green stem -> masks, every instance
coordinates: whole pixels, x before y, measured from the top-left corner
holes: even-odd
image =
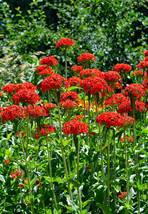
[[[108,195],[108,207],[110,207],[110,129],[108,129],[108,152],[107,157],[108,155],[108,187],[107,191]]]
[[[47,140],[47,136],[46,139],[47,152],[48,156],[49,170],[51,181],[51,186],[54,200],[54,202],[57,209],[57,203],[56,196],[54,190],[53,178],[52,173],[51,161],[51,157],[48,144]]]
[[[34,214],[34,208],[32,202],[32,193],[31,189],[30,180],[29,167],[27,163],[27,156],[25,151],[23,142],[20,136],[20,140],[23,152],[24,160],[25,158],[26,168],[27,175],[29,190],[29,195],[31,199],[30,202],[31,206],[31,210],[32,214]]]
[[[77,187],[78,198],[79,204],[80,214],[82,213],[82,209],[81,194],[79,188],[79,146],[78,137],[74,135],[74,139],[76,148],[77,156],[77,178],[78,182]]]
[[[65,55],[64,53],[65,59],[65,77],[67,81],[67,49],[65,47]]]
[[[66,160],[63,147],[62,132],[61,117],[60,112],[60,108],[57,95],[56,91],[55,90],[55,95],[57,102],[58,111],[59,121],[60,135],[61,149],[63,161],[66,175],[67,182],[68,184],[68,188],[71,201],[72,199],[72,192],[70,186],[69,178],[68,171],[67,167]]]

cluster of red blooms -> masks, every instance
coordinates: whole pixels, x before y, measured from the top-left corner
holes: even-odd
[[[35,138],[38,139],[39,139],[40,136],[45,136],[49,134],[49,133],[53,133],[53,132],[57,131],[54,127],[50,125],[42,124],[40,127],[36,128],[37,133],[35,133]]]
[[[24,172],[25,171],[16,170],[10,174],[12,179],[22,177],[22,175]]]
[[[133,75],[135,77],[139,78],[143,77],[143,71],[142,70],[138,70],[134,72]]]
[[[145,58],[146,57],[148,56],[148,50],[146,50],[144,54]]]
[[[30,107],[29,105],[27,109],[27,106],[24,110],[24,114],[26,118],[28,113],[29,118],[30,117],[36,117],[34,118],[39,117],[43,117],[41,116],[47,117],[49,114],[48,110],[47,112],[46,109],[42,106],[34,105],[30,105]]]
[[[1,117],[4,124],[6,122],[4,121],[10,120],[14,120],[19,118],[23,118],[24,116],[24,108],[20,106],[15,105],[11,105],[13,106],[10,106],[6,108],[1,112]]]
[[[114,89],[122,89],[122,85],[118,82],[115,82],[113,86]],[[110,85],[109,85],[110,87],[112,86]]]
[[[71,39],[67,38],[63,38],[56,43],[56,48],[60,47],[63,48],[69,48],[71,46],[75,45],[74,41]]]
[[[139,69],[146,70],[148,69],[148,61],[143,61],[141,62],[137,65],[138,70]]]
[[[1,90],[9,93],[10,94],[11,94],[16,91],[15,90],[16,85],[14,84],[13,84],[9,83],[11,84],[6,84]]]
[[[148,90],[148,78],[144,80],[142,84],[142,85],[144,88],[144,90]]]
[[[21,102],[24,104],[34,104],[39,101],[40,101],[40,97],[39,96],[34,90],[23,89],[19,90],[15,95],[14,94],[12,100],[17,104],[19,104]]]
[[[121,73],[129,73],[132,68],[130,65],[123,63],[119,64],[115,64],[117,65],[112,69],[114,70]]]
[[[144,61],[148,61],[148,55],[144,60]]]
[[[74,120],[78,120],[80,121],[85,118],[84,117],[83,115],[77,115],[77,116],[72,119]]]
[[[46,91],[49,91],[53,89],[57,89],[63,87],[67,88],[69,87],[69,83],[68,82],[65,78],[58,74],[54,74],[54,75],[48,77],[43,80],[41,84],[41,88],[44,94]]]
[[[78,62],[81,63],[89,62],[96,61],[96,57],[92,54],[90,53],[82,53],[78,58]]]
[[[54,70],[53,72],[52,68],[47,68],[49,69],[45,69],[40,72],[39,71],[39,76],[43,76],[46,77],[54,74]]]
[[[127,96],[126,98],[123,94],[119,93],[117,94],[115,94],[104,102],[105,105],[113,105],[111,104],[115,105],[118,105],[127,100]]]
[[[125,87],[125,88],[122,92],[124,96],[129,96],[131,100],[133,97],[136,98],[138,100],[139,100],[143,97],[141,96],[145,96],[145,92],[143,88],[142,89],[142,85],[136,83],[132,83],[134,84],[131,84]]]
[[[109,111],[111,112],[105,112],[99,115],[96,119],[96,123],[104,124],[109,128],[112,126],[116,126],[114,127],[118,126],[121,127],[119,126],[124,126],[125,124],[124,118],[119,114],[115,112]]]
[[[132,112],[131,101],[130,100],[126,100],[128,101],[123,101],[125,102],[121,103],[118,109],[118,111],[120,114]],[[135,101],[136,112],[137,111],[142,111],[146,112],[145,103],[141,101],[137,101],[139,100]]]
[[[0,91],[0,97],[3,97],[2,93]]]
[[[123,117],[125,121],[125,126],[133,125],[135,123],[136,125],[136,123],[135,119],[129,116],[123,116]]]
[[[17,92],[22,89],[24,89],[36,91],[38,89],[35,87],[36,86],[31,83],[26,82],[24,83],[15,85],[15,92]]]
[[[79,121],[79,118],[81,117],[76,117],[78,118],[75,118],[72,120],[68,122],[66,122],[63,128],[63,130],[65,134],[65,135],[72,134],[76,135],[79,134],[83,134],[88,132],[88,128],[89,126],[84,122]]]
[[[103,73],[98,69],[84,69],[80,71],[79,76],[82,80],[83,79],[93,76],[96,76],[102,78],[104,77]]]
[[[61,106],[66,109],[72,109],[70,110],[77,108],[78,107],[78,103],[76,103],[76,102],[69,99],[66,100],[62,102],[61,101]]]
[[[41,59],[40,64],[43,65],[52,66],[56,66],[58,63],[57,59],[56,59],[52,56],[48,56],[50,57],[43,57],[45,58]],[[45,69],[45,68],[44,67],[44,69]]]
[[[72,86],[80,86],[81,80],[79,77],[70,77],[68,80],[69,85]]]
[[[84,68],[81,66],[76,65],[72,67],[71,70],[72,71],[79,72]]]
[[[107,93],[106,92],[108,88],[108,86],[105,80],[101,78],[93,76],[94,77],[89,77],[84,80],[82,80],[80,85],[86,93],[95,94],[99,92],[103,93]]]
[[[120,142],[124,141],[126,139],[129,141],[133,142],[134,141],[132,137],[126,137],[124,138],[120,138]]]
[[[78,101],[79,97],[79,96],[76,92],[70,91],[66,91],[68,92],[63,92],[60,96],[60,102],[63,102],[67,100],[68,99],[72,100],[73,101]]]
[[[113,83],[118,82],[122,82],[122,79],[118,72],[114,71],[107,71],[109,72],[105,72],[104,75],[104,80],[106,80],[106,82],[110,84]]]
[[[15,134],[16,137],[18,137],[20,133],[21,136],[25,136],[26,132],[21,131],[18,135],[18,133]]]
[[[9,163],[10,161],[10,159],[6,159],[5,161],[4,159],[4,163]]]
[[[57,105],[53,103],[43,103],[43,107],[47,110],[49,110],[57,107]]]
[[[127,196],[127,192],[121,192],[121,195],[118,195],[119,198],[126,198]]]

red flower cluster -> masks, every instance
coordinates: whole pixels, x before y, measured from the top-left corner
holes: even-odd
[[[19,136],[20,133],[21,136],[25,136],[26,132],[21,131],[18,135],[18,133],[15,134],[15,136]]]
[[[36,133],[35,137],[36,135],[36,139],[39,139],[40,136],[45,136],[49,134],[49,133],[53,133],[53,132],[57,131],[54,127],[50,125],[42,124],[40,127],[36,128],[37,133]]]
[[[146,102],[138,101],[138,99],[135,103],[136,109],[136,111],[141,111],[146,112],[145,103]]]
[[[53,103],[43,103],[43,107],[47,110],[49,110],[57,107],[57,105]]]
[[[50,57],[43,57],[45,58],[41,59],[40,64],[43,65],[52,66],[56,66],[58,63],[57,59],[56,59],[52,56],[48,56]],[[45,69],[45,68],[44,67],[44,69]]]
[[[61,106],[67,109],[72,109],[70,110],[77,108],[78,104],[77,102],[76,104],[76,102],[69,99],[66,100],[62,102],[61,101]]]
[[[148,61],[148,55],[144,60],[144,61]]]
[[[125,125],[133,125],[135,123],[136,125],[136,123],[135,119],[129,116],[123,116],[123,117],[125,121]]]
[[[142,85],[136,83],[132,83],[134,84],[131,84],[125,87],[126,88],[122,91],[123,95],[131,97],[129,98],[132,99],[133,97],[138,100],[139,100],[143,97],[141,96],[145,96],[145,92],[143,88],[142,89]]]
[[[115,82],[114,86],[112,86],[116,89],[122,89],[122,85],[118,82]]]
[[[65,123],[64,128],[63,126],[63,130],[66,135],[71,134],[75,134],[75,135],[79,134],[83,134],[88,132],[88,128],[89,126],[84,122],[82,122],[78,120],[72,120],[70,121]]]
[[[144,90],[148,90],[148,78],[144,80],[142,84],[142,85],[144,88]]]
[[[115,71],[107,71],[109,72],[105,72],[104,75],[104,79],[105,79],[107,83],[111,84],[112,83],[118,82],[122,82],[122,79],[120,75],[118,75],[120,74]]]
[[[4,163],[9,163],[10,161],[10,159],[6,159],[5,161],[4,159]]]
[[[105,105],[113,105],[111,104],[115,105],[118,105],[127,100],[127,96],[126,98],[123,94],[119,93],[117,94],[115,94],[104,102]],[[113,100],[113,104],[112,102]]]
[[[39,96],[35,91],[26,89],[22,89],[20,90],[14,95],[13,96],[12,100],[17,104],[19,104],[21,102],[24,104],[34,104],[39,101],[40,101],[40,97]]]
[[[96,123],[104,124],[109,128],[112,126],[116,126],[114,127],[118,126],[121,127],[119,126],[124,126],[125,124],[124,118],[119,114],[115,112],[111,112],[111,111],[109,112],[105,112],[99,115],[96,119]]]
[[[1,90],[9,93],[10,94],[11,94],[16,91],[15,90],[16,85],[14,84],[10,84],[12,83],[5,85]]]
[[[81,80],[79,77],[70,77],[68,80],[69,85],[72,86],[80,86]]]
[[[148,50],[146,50],[144,54],[145,58],[146,57],[148,56]]]
[[[128,101],[125,101],[119,105],[118,110],[118,111],[120,114],[132,112],[132,110],[130,100],[126,100]]]
[[[49,70],[45,69],[40,72],[39,71],[39,76],[42,76],[46,77],[54,74],[54,71],[50,68],[47,69]]]
[[[92,54],[90,53],[82,53],[78,58],[78,62],[81,63],[89,62],[96,61],[96,57]]]
[[[48,77],[43,80],[41,84],[41,88],[44,94],[46,91],[50,91],[50,90],[59,88],[63,87],[68,88],[69,84],[67,80],[65,78],[58,74],[54,74],[54,75]]]
[[[73,101],[78,101],[79,97],[79,96],[76,92],[70,91],[66,91],[68,92],[63,92],[60,96],[60,102],[63,102],[67,100],[68,99],[72,100]]]
[[[15,171],[10,174],[12,179],[22,177],[22,174],[25,172],[23,171],[17,170]]]
[[[98,69],[84,69],[80,71],[79,76],[82,80],[83,79],[93,76],[96,76],[102,78],[104,77],[103,73]]]
[[[31,105],[29,106],[28,107],[28,116],[31,117],[36,117],[34,118],[39,117],[45,116],[43,117],[45,117],[49,115],[49,111],[48,113],[43,106],[33,105],[34,106]],[[27,106],[24,110],[25,117],[27,117]]]
[[[37,90],[36,86],[31,83],[25,82],[26,83],[19,84],[15,86],[15,92],[18,92],[19,90],[24,89],[36,91]]]
[[[137,66],[138,69],[143,69],[144,70],[148,69],[148,61],[144,61],[140,62]]]
[[[129,73],[132,68],[130,65],[123,63],[119,64],[115,64],[117,65],[112,69],[114,70],[121,73]]]
[[[85,117],[81,115],[77,115],[77,116],[72,119],[75,120],[79,120],[79,121]]]
[[[0,97],[3,97],[2,93],[0,91]]]
[[[121,192],[121,195],[117,196],[120,198],[126,198],[127,196],[127,192]]]
[[[75,45],[75,44],[72,39],[67,38],[63,38],[57,42],[56,47],[57,49],[58,47],[65,48],[69,48],[71,46]]]
[[[133,142],[134,141],[132,137],[126,137],[124,138],[120,138],[120,142],[124,141],[126,139],[129,141]]]
[[[143,71],[142,70],[138,70],[134,72],[133,75],[135,77],[139,78],[143,77]]]
[[[105,80],[101,78],[93,76],[94,77],[89,77],[84,80],[82,80],[80,86],[84,88],[83,89],[86,93],[95,94],[99,92],[101,93],[105,93],[107,91],[108,87],[108,86]]]
[[[72,71],[80,72],[83,68],[84,67],[76,65],[72,67],[71,70]]]
[[[1,117],[3,121],[4,124],[6,122],[4,121],[10,120],[14,120],[19,118],[23,118],[24,116],[24,108],[20,106],[15,105],[11,105],[13,106],[10,106],[4,109],[1,113]]]

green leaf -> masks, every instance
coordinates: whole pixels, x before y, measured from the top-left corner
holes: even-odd
[[[101,209],[102,209],[103,213],[104,214],[112,214],[111,209],[110,211],[109,207],[106,206],[108,205],[97,203],[97,206],[98,204]]]
[[[62,179],[59,177],[58,177],[54,179],[54,182],[63,183],[64,183]]]
[[[51,179],[46,176],[43,176],[47,182],[48,181],[50,183],[51,183]]]
[[[72,206],[72,208],[75,212],[76,211],[80,208],[71,200],[69,199],[71,198],[67,198],[67,201],[68,205]]]
[[[46,211],[46,214],[52,214],[52,213],[51,209],[50,209]]]
[[[5,182],[5,180],[3,176],[1,174],[0,176],[0,182],[1,180],[4,184]]]

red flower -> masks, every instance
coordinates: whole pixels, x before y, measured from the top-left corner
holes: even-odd
[[[69,99],[66,100],[61,102],[61,106],[67,109],[73,109],[77,108],[78,104],[77,102],[76,104],[76,102]]]
[[[144,90],[148,90],[148,78],[144,80],[142,84],[142,85],[144,88]]]
[[[93,76],[94,77],[89,77],[84,80],[83,79],[80,86],[84,88],[82,89],[87,93],[93,94],[97,94],[98,92],[103,93],[105,93],[107,90],[108,86],[105,80],[101,78]]]
[[[143,97],[141,96],[145,96],[145,92],[142,87],[142,85],[136,83],[132,83],[134,84],[131,84],[125,87],[125,88],[122,92],[124,96],[129,96],[130,99],[133,99],[134,98],[139,100]]]
[[[119,93],[117,94],[115,94],[104,102],[105,105],[112,105],[112,101],[113,101],[113,105],[118,105],[125,101],[127,101],[127,96],[126,98],[123,94]]]
[[[121,192],[121,195],[117,196],[120,198],[124,198],[127,197],[127,192]]]
[[[26,132],[21,131],[19,134],[23,136],[25,136]],[[18,137],[18,133],[17,133],[14,135]]]
[[[67,80],[65,78],[58,74],[54,74],[54,75],[48,77],[43,80],[41,84],[41,88],[44,94],[46,91],[49,91],[53,89],[57,89],[63,87],[68,88],[69,85]]]
[[[54,71],[50,68],[46,69],[45,69],[40,72],[39,71],[39,76],[42,76],[47,77],[54,74]]]
[[[122,87],[122,86],[119,82],[115,82],[113,86],[113,88],[117,89],[121,89]]]
[[[38,139],[39,139],[40,136],[45,136],[49,134],[49,133],[53,133],[53,132],[57,131],[54,127],[50,125],[42,124],[40,127],[36,128],[37,133],[35,133],[35,138]]]
[[[114,70],[121,73],[129,73],[132,68],[130,65],[123,63],[121,64],[116,64],[116,66],[112,69]]]
[[[93,54],[89,53],[82,53],[78,58],[78,62],[83,63],[87,63],[85,62],[89,63],[93,61],[96,61],[96,58]]]
[[[78,120],[71,120],[73,121],[66,122],[63,128],[63,130],[65,134],[66,135],[71,134],[75,134],[75,135],[79,134],[83,134],[88,132],[88,128],[89,126],[84,122],[82,122]]]
[[[88,166],[87,165],[86,169],[89,170],[92,168]]]
[[[45,58],[41,59],[40,64],[42,65],[55,66],[58,64],[57,58],[56,60],[53,56],[48,56],[50,57],[43,57]]]
[[[4,121],[10,120],[14,120],[19,118],[23,118],[24,116],[24,108],[20,106],[15,105],[11,105],[13,106],[10,106],[4,109],[1,113],[1,117],[3,121],[4,124],[6,122]]]
[[[12,100],[17,104],[19,104],[21,102],[24,104],[34,104],[39,101],[40,101],[40,97],[39,96],[35,91],[26,89],[22,89],[20,90],[14,95],[13,96]]]
[[[19,184],[19,187],[24,187],[24,185],[23,184]]]
[[[131,103],[130,105],[130,100],[126,100],[128,101],[125,101],[119,105],[118,110],[118,111],[120,114],[132,112]]]
[[[19,177],[17,178],[22,177],[22,174],[25,172],[23,171],[17,170],[15,171],[10,174],[12,178],[13,179]]]
[[[5,161],[4,159],[4,163],[9,163],[10,161],[10,159],[6,159]]]
[[[144,60],[144,61],[148,61],[148,55]]]
[[[74,119],[73,117],[73,120],[79,120],[79,121],[85,117],[81,115],[77,115]]]
[[[45,117],[49,115],[49,112],[48,114],[44,107],[36,105],[31,105],[29,106],[28,107],[28,116],[31,117],[36,117],[34,118],[39,117],[45,116],[43,117]],[[24,109],[24,113],[27,118],[27,107]]]
[[[26,83],[19,84],[15,86],[15,92],[17,92],[22,89],[24,89],[36,91],[37,89],[32,83],[24,82]]]
[[[84,68],[81,66],[76,65],[72,67],[71,70],[72,71],[79,72]]]
[[[119,126],[123,126],[125,125],[124,118],[119,114],[115,112],[105,112],[101,114],[96,118],[96,123],[104,124],[109,128],[112,126],[116,126],[114,127],[118,126],[121,127]]]
[[[124,141],[126,139],[129,141],[133,142],[135,140],[131,137],[126,137],[124,138],[120,138],[120,142]]]
[[[74,45],[75,45],[75,44],[72,39],[67,38],[63,38],[57,42],[56,47],[57,49],[59,47],[64,48],[68,48]]]
[[[0,91],[0,97],[3,97],[2,93]]]
[[[145,58],[146,57],[148,56],[148,50],[146,50],[144,54]]]
[[[39,66],[36,70],[36,73],[39,73],[47,68],[47,66],[45,65],[41,65],[43,66]]]
[[[84,69],[80,71],[79,76],[82,80],[83,79],[93,76],[96,76],[102,78],[104,77],[104,74],[98,69]]]
[[[80,86],[81,80],[79,77],[72,77],[68,79],[68,81],[71,87],[72,86]]]
[[[135,119],[129,116],[123,116],[125,123],[125,125],[133,125],[134,122],[136,125],[136,123]]]
[[[67,100],[68,99],[72,100],[73,101],[78,101],[79,97],[79,96],[76,92],[70,91],[66,91],[68,92],[63,92],[60,96],[60,101],[63,102]]]
[[[118,72],[114,71],[107,71],[109,72],[105,72],[104,75],[104,80],[106,80],[106,82],[110,84],[113,83],[118,82],[122,82],[122,79]]]
[[[28,179],[24,179],[24,184],[27,185],[28,185]]]
[[[1,90],[9,93],[10,94],[12,94],[15,90],[16,85],[10,83],[10,84],[5,85]]]
[[[138,70],[134,72],[133,75],[135,77],[139,78],[143,77],[143,73],[144,73],[142,70]],[[144,78],[146,78],[146,73],[145,73]]]
[[[43,103],[43,107],[48,110],[52,109],[57,107],[57,105],[53,103]]]
[[[144,70],[148,69],[148,61],[144,61],[140,62],[137,66],[138,69],[143,69]]]

